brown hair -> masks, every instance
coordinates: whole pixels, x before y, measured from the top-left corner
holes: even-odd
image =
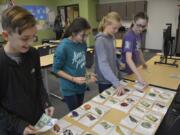
[[[19,6],[14,6],[9,8],[4,11],[3,10],[2,19],[2,26],[3,30],[6,30],[11,33],[12,32],[18,32],[20,34],[26,29],[32,27],[36,25],[36,21],[34,17],[30,12],[23,8]]]
[[[105,16],[103,17],[99,24],[98,30],[101,32],[103,32],[106,24],[112,23],[114,21],[120,22],[121,20],[120,15],[116,12],[111,12],[109,13]]]
[[[139,19],[143,19],[148,21],[149,19],[146,13],[142,12],[137,13],[134,17],[134,22],[135,22]]]

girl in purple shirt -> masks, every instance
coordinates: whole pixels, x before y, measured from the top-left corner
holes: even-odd
[[[141,64],[142,64],[144,68],[147,68],[147,66],[145,63],[144,57],[142,52],[140,48],[141,48],[141,33],[146,29],[148,22],[148,17],[145,13],[141,12],[137,14],[136,14],[134,18],[134,20],[132,26],[125,35],[123,39],[122,50],[122,54],[121,61],[124,65],[123,73],[124,72],[129,74],[134,73],[135,73],[136,77],[137,77],[137,81],[145,85],[147,85],[147,84],[137,69],[137,66]]]

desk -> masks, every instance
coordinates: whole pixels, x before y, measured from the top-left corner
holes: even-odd
[[[133,82],[129,82],[127,86],[126,86],[130,91],[125,94],[123,98],[123,96],[119,97],[115,96],[114,89],[109,89],[100,95],[105,97],[105,98],[101,103],[96,100],[101,97],[98,94],[96,97],[85,103],[75,111],[79,113],[79,118],[75,117],[73,118],[71,112],[58,121],[60,127],[63,132],[66,128],[71,129],[72,129],[72,125],[80,128],[83,132],[84,133],[77,133],[77,135],[85,135],[85,133],[89,132],[94,135],[97,135],[98,130],[95,131],[95,127],[102,122],[101,127],[99,130],[109,128],[110,130],[106,130],[99,133],[101,135],[105,135],[105,134],[109,135],[118,130],[115,130],[117,126],[120,126],[122,132],[123,130],[124,134],[125,135],[129,135],[132,133],[139,135],[146,134],[148,133],[142,133],[142,132],[145,128],[142,130],[141,128],[142,122],[143,124],[151,119],[152,124],[151,127],[153,127],[150,132],[153,135],[156,131],[160,125],[173,99],[176,93],[176,92],[168,90],[160,89],[156,87],[149,86],[145,88],[143,93],[141,93],[141,96],[136,96],[138,95],[137,91],[132,88],[134,88],[134,84]],[[89,113],[94,116],[96,118],[94,123],[82,123],[82,121],[86,118]],[[135,116],[135,110],[137,111],[137,106],[144,109],[143,114],[138,116],[138,112]],[[101,108],[102,113],[98,115],[98,114],[94,111],[97,106],[100,110]],[[84,106],[88,104],[92,106],[91,107],[90,110],[86,110],[85,111]],[[163,108],[161,105],[159,106],[160,101],[162,102],[160,99],[161,97],[163,101],[166,104]],[[125,110],[122,106],[122,102],[123,103],[125,102],[129,104]],[[150,95],[152,92],[157,94],[153,97],[153,100],[150,100],[151,96]],[[42,135],[55,135],[50,131]],[[129,124],[124,124],[124,121],[128,121],[126,120],[131,120]],[[163,94],[167,94],[167,98],[166,99],[162,98]],[[66,123],[64,122],[68,122],[68,123],[65,128],[61,125]],[[117,102],[115,103],[111,102],[111,104],[110,105],[110,100],[112,101],[112,99]],[[151,116],[153,115],[154,116],[154,120],[147,116]],[[124,112],[128,107],[129,106],[130,107],[128,111]],[[78,109],[82,111],[80,114],[78,111]],[[130,125],[135,122],[135,126]],[[130,118],[129,115],[133,116],[133,118]],[[88,120],[93,119],[91,116]],[[116,132],[116,133],[112,134],[114,135],[119,134]],[[107,91],[109,92],[111,94],[107,94]],[[103,107],[107,109],[102,110]],[[120,109],[124,109],[123,111]],[[156,93],[159,92],[159,94]]]
[[[148,69],[142,69],[142,67],[139,67],[138,69],[140,73],[143,77],[149,84],[153,85],[170,89],[175,90],[177,89],[179,84],[180,84],[180,78],[175,77],[177,78],[170,77],[174,75],[175,75],[180,77],[180,61],[177,61],[177,63],[179,66],[178,68],[174,67],[174,66],[158,64],[154,64],[155,61],[159,61],[160,57],[161,56],[155,56],[145,63],[148,65]],[[132,81],[136,80],[136,77],[133,73],[132,75],[128,75],[124,77],[125,79],[132,80]],[[172,60],[168,60],[169,62]]]
[[[55,94],[49,91],[48,78],[48,72],[46,68],[47,68],[53,64],[53,60],[54,54],[48,54],[50,55],[42,56],[40,58],[40,65],[43,70],[44,68],[43,72],[44,70],[44,75],[45,87],[49,94],[61,100],[63,100],[63,98],[59,96],[58,96]]]
[[[49,40],[49,43],[59,44],[60,42],[60,40]]]
[[[53,44],[48,44],[44,45],[40,44],[41,45],[34,45],[33,47],[37,49],[42,47],[49,46],[50,48],[54,48],[58,46]]]

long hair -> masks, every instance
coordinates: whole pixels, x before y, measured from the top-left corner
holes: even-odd
[[[88,22],[85,18],[79,17],[73,20],[73,21],[65,31],[64,36],[63,34],[63,38],[66,38],[73,35],[74,33],[75,35],[84,30],[87,30],[91,28],[90,24]]]
[[[99,24],[98,30],[99,32],[103,32],[106,24],[109,24],[113,22],[113,21],[120,22],[121,20],[120,15],[116,12],[111,12],[109,13],[105,16],[103,17]]]

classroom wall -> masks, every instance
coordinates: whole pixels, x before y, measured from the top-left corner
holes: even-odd
[[[163,41],[163,29],[165,28],[165,24],[168,23],[172,23],[172,35],[176,36],[175,35],[178,21],[178,13],[179,11],[177,6],[176,6],[179,0],[148,0],[147,13],[149,17],[149,23],[147,31],[146,42],[146,48],[149,49],[155,49],[160,50],[162,49]],[[110,0],[112,1],[106,0],[99,0],[99,3],[103,4],[104,3],[113,3],[129,1],[140,1],[138,0]],[[131,23],[131,21],[122,21],[122,24],[127,27],[129,27]]]
[[[90,23],[92,27],[93,28],[97,28],[98,22],[97,24],[96,17],[96,5],[98,1],[99,0],[67,0],[69,1],[65,0],[59,0],[57,4],[57,6],[63,6],[67,5],[78,4],[79,6],[79,10],[80,16],[86,18]],[[89,47],[90,47],[94,45],[94,39],[92,35],[91,35],[89,39],[88,37],[87,43]]]
[[[20,5],[39,5],[46,6],[50,8],[55,10],[56,11],[57,0],[50,0],[52,1],[46,0],[41,1],[43,0],[15,0],[15,4]],[[36,44],[40,44],[42,39],[44,39],[55,38],[55,34],[52,29],[53,28],[47,28],[49,29],[39,30],[38,31],[37,35],[39,40],[38,43],[34,43]],[[0,4],[2,4],[6,2],[6,0],[0,0]]]
[[[176,0],[148,0],[148,5],[147,12],[149,16],[149,24],[147,33],[146,44],[146,48],[153,49],[157,49],[161,50],[163,46],[163,29],[166,28],[166,23],[172,23],[172,35],[175,36],[176,30],[178,23],[178,13],[179,11],[177,5],[178,1]]]

